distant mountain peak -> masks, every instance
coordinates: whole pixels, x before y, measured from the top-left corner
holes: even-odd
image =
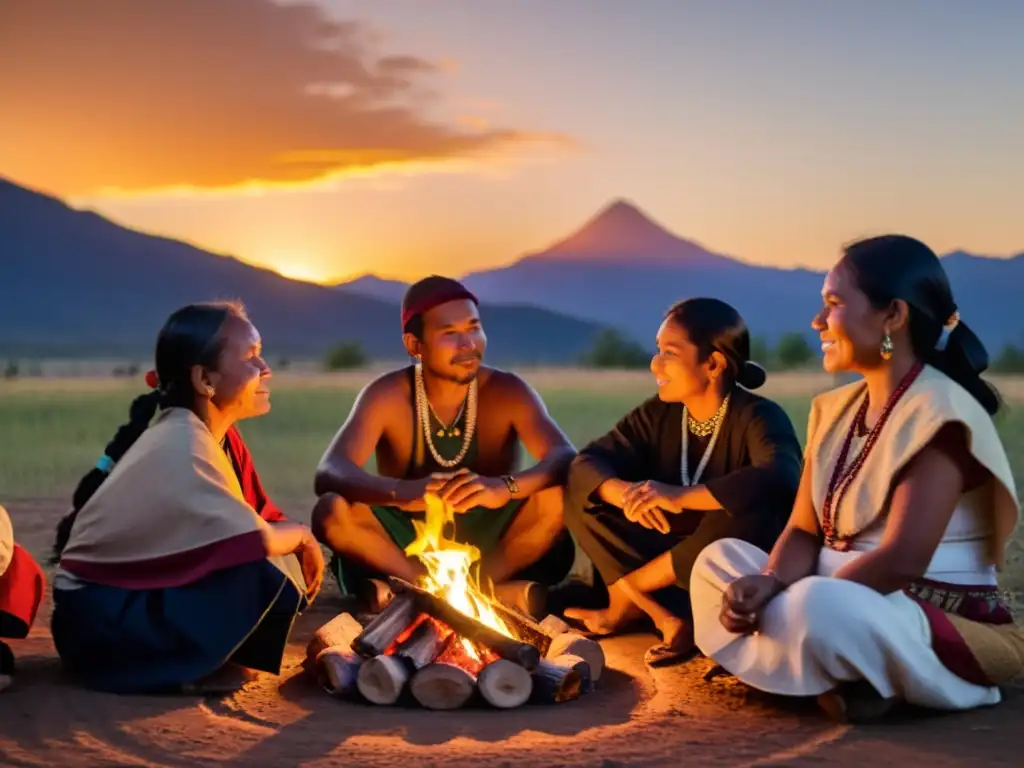
[[[392,302],[401,302],[408,287],[405,282],[383,277],[369,272],[364,273],[353,279],[337,283],[331,287],[335,290],[354,292]]]
[[[625,260],[635,264],[644,263],[654,264],[693,265],[719,263],[725,258],[711,253],[699,245],[676,235],[654,220],[632,200],[622,197],[613,199],[569,236],[555,243],[542,253],[534,254],[529,259],[604,262]]]
[[[646,215],[634,202],[619,197],[609,203],[566,238],[555,245],[551,250],[566,255],[574,253],[590,257],[600,253],[627,253],[662,245],[677,238]]]
[[[618,222],[635,225],[659,227],[633,200],[626,198],[615,198],[603,207],[588,223],[609,222]]]

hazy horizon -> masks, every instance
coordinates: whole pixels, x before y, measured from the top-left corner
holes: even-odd
[[[1018,87],[1024,56],[1014,31],[1024,28],[1024,5],[914,0],[831,5],[802,1],[714,3],[652,0],[636,5],[603,0],[449,3],[263,0],[95,0],[88,4],[39,0],[0,8],[0,90],[7,108],[0,124],[0,175],[146,232],[171,237],[296,277],[331,283],[368,273],[405,281],[442,267],[454,275],[504,265],[567,236],[614,199],[627,198],[667,230],[715,252],[755,264],[826,269],[846,241],[885,230],[918,236],[940,253],[959,249],[1000,258],[1024,251],[1024,232],[1015,209],[1024,192],[1024,91]]]

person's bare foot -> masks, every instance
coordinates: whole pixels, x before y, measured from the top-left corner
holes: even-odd
[[[643,612],[625,595],[623,591],[614,584],[609,588],[609,604],[607,608],[601,609],[567,608],[563,615],[567,618],[579,621],[585,626],[587,631],[596,636],[604,636],[613,634],[620,631],[643,616]]]
[[[866,680],[843,684],[817,697],[817,703],[829,719],[841,723],[868,723],[881,719],[891,711],[897,703],[896,699],[883,698]]]
[[[654,645],[645,653],[645,662],[650,666],[655,667],[672,665],[689,659],[696,651],[692,624],[673,616],[662,620],[657,628],[662,637],[662,642]]]
[[[611,615],[609,609],[595,609],[567,608],[563,614],[567,618],[578,620],[583,624],[587,631],[595,635],[611,635],[621,627],[622,622]]]

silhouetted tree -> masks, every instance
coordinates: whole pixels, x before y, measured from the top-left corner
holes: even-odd
[[[813,358],[814,353],[804,335],[800,333],[788,333],[781,337],[776,348],[776,356],[781,369],[792,369],[804,366]]]
[[[604,329],[598,333],[591,349],[582,356],[581,361],[582,365],[593,368],[614,369],[635,369],[646,368],[650,365],[651,355],[645,348],[638,343],[625,337],[614,329]]]
[[[771,351],[766,340],[763,336],[755,336],[751,338],[750,351],[750,359],[766,368],[771,368]]]
[[[1007,344],[992,364],[991,371],[998,373],[1024,373],[1024,350],[1012,344]]]
[[[329,351],[325,360],[324,366],[326,370],[331,371],[359,369],[367,364],[368,358],[359,342],[342,342]]]

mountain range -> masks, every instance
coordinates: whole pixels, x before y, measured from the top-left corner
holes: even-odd
[[[131,230],[90,211],[74,209],[62,201],[0,178],[0,354],[26,356],[151,355],[156,332],[171,310],[189,301],[235,297],[245,301],[271,356],[320,357],[338,341],[358,341],[378,360],[403,357],[397,318],[405,283],[366,275],[334,287],[295,280],[183,242]],[[673,234],[626,200],[615,200],[566,238],[502,267],[466,274],[461,278],[482,300],[481,311],[490,341],[488,358],[500,364],[563,363],[575,361],[602,327],[616,327],[649,348],[665,309],[678,299],[699,295],[720,297],[738,308],[754,334],[772,342],[786,332],[802,331],[813,337],[809,324],[820,303],[821,272],[753,265]],[[995,354],[1004,344],[1024,342],[1024,309],[1018,297],[1024,281],[1024,254],[1002,260],[957,251],[943,257],[962,315]]]
[[[713,251],[668,231],[627,200],[615,200],[568,237],[542,251],[525,255],[507,266],[471,273],[461,279],[487,304],[515,303],[542,306],[616,327],[649,347],[666,309],[679,298],[711,295],[731,303],[744,317],[753,334],[774,343],[782,334],[797,331],[816,339],[809,323],[820,307],[820,292],[825,272],[754,265]],[[957,251],[941,256],[963,318],[989,347],[994,357],[1006,343],[1024,343],[1024,308],[1019,299],[1024,282],[1024,253],[1010,258],[993,258]],[[382,298],[400,295],[406,285],[366,275],[337,287]]]
[[[92,212],[73,209],[61,201],[0,179],[0,354],[22,356],[151,356],[157,331],[172,310],[191,301],[230,298],[244,301],[270,356],[319,357],[340,341],[359,341],[375,359],[402,359],[399,297],[384,299],[285,278],[273,271],[257,268],[231,257],[211,253],[186,243],[124,228]],[[589,347],[602,325],[539,307],[506,303],[482,307],[481,314],[491,340],[487,358],[500,364],[551,363],[574,359]]]

